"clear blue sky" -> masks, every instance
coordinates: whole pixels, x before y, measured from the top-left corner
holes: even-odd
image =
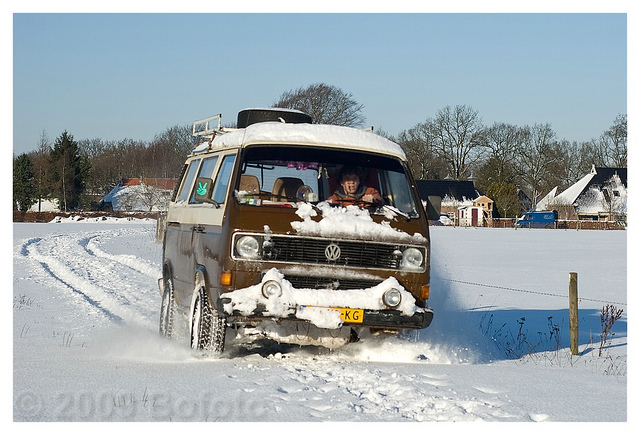
[[[485,124],[504,122],[520,125],[549,122],[560,138],[578,142],[596,138],[610,126],[618,114],[627,113],[627,16],[623,14],[157,14],[13,14],[13,150],[16,155],[36,149],[43,130],[52,141],[66,129],[76,140],[94,138],[106,140],[131,139],[148,141],[171,126],[191,124],[194,120],[222,112],[223,122],[232,123],[242,108],[270,106],[285,91],[321,82],[338,87],[363,104],[367,123],[394,135],[434,116],[441,107],[466,104],[478,111]]]

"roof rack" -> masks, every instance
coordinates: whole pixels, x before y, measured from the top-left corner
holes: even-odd
[[[192,129],[192,135],[195,137],[212,135],[214,133],[221,130],[221,123],[222,113],[215,115],[210,117],[195,121],[194,121]],[[210,128],[210,122],[217,120],[217,129]]]

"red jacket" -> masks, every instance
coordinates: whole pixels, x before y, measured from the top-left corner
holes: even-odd
[[[328,199],[330,202],[337,203],[344,205],[352,205],[361,200],[362,197],[366,195],[373,195],[373,205],[383,205],[383,200],[380,194],[377,189],[370,187],[360,186],[358,190],[353,197],[346,194],[341,186],[340,186],[333,195],[331,195]]]

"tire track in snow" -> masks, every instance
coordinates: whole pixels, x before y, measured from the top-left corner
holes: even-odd
[[[124,254],[111,254],[104,251],[100,245],[99,235],[87,238],[84,246],[88,253],[97,257],[103,258],[117,262],[139,272],[140,273],[156,280],[161,276],[158,266],[152,263],[146,261],[134,255]]]
[[[102,298],[93,296],[86,289],[88,281],[77,275],[61,261],[51,255],[41,253],[39,249],[39,245],[44,242],[42,238],[30,239],[22,245],[21,252],[23,256],[40,264],[45,273],[57,281],[59,286],[72,292],[112,321],[120,322],[124,319],[111,310],[108,301],[105,302]]]
[[[66,234],[53,234],[49,236],[29,239],[22,243],[18,250],[21,256],[39,263],[47,275],[56,280],[63,289],[69,290],[112,321],[155,326],[158,292],[152,287],[157,283],[154,278],[159,275],[158,270],[154,273],[152,264],[131,256],[110,254],[100,248],[94,239],[102,237],[111,238],[119,236],[111,231],[89,234],[79,232]]]

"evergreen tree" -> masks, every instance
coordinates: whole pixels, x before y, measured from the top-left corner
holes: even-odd
[[[61,208],[65,211],[76,209],[79,204],[80,197],[85,187],[85,181],[88,175],[90,167],[88,159],[80,154],[78,144],[74,141],[73,136],[64,131],[61,136],[56,139],[50,154],[50,160],[51,187],[53,192],[53,196],[58,199]]]
[[[492,182],[486,189],[485,194],[486,195],[495,201],[495,205],[494,218],[499,217],[507,218],[516,217],[522,212],[516,185],[502,181]]]
[[[33,171],[33,166],[31,160],[27,154],[21,154],[18,158],[14,160],[13,171],[13,209],[23,212],[27,211],[37,200],[36,188]]]

